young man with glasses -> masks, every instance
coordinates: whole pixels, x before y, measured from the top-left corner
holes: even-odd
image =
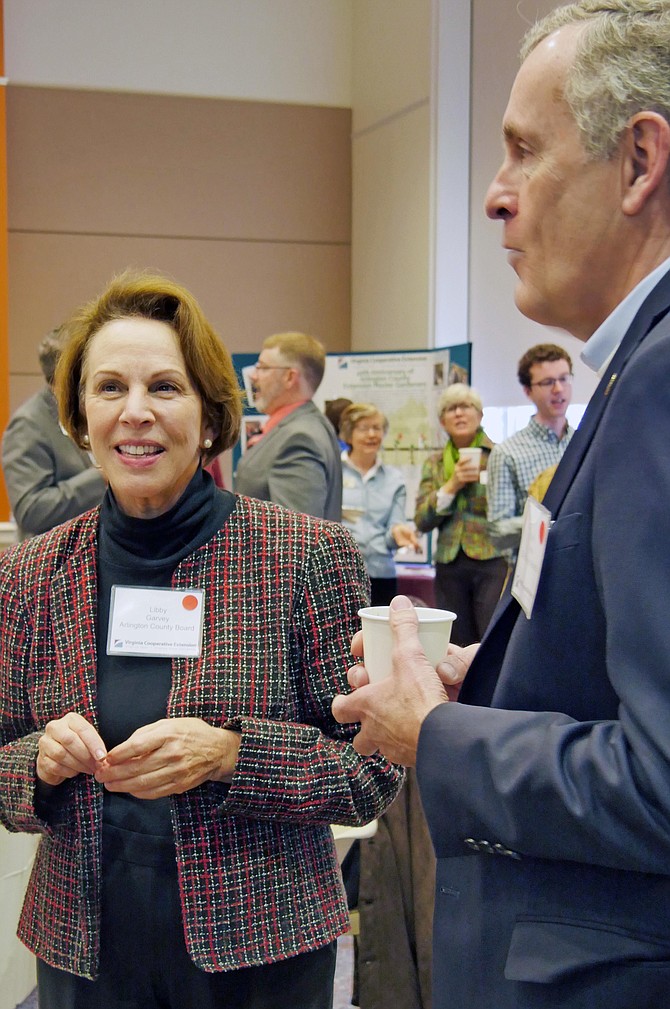
[[[234,483],[235,491],[247,496],[271,501],[293,510],[336,521],[341,520],[342,480],[339,445],[331,424],[314,404],[312,398],[323,378],[326,357],[324,346],[309,334],[292,332],[276,334],[265,339],[257,364],[251,374],[256,409],[268,416],[261,435],[243,455],[236,470]]]
[[[572,364],[569,354],[560,346],[547,343],[531,347],[521,358],[518,365],[518,377],[527,397],[536,406],[536,412],[524,428],[493,448],[488,465],[488,508],[489,536],[498,548],[512,551],[510,557],[514,559],[520,541],[524,509],[530,486],[546,469],[555,468],[565,452],[574,432],[566,420],[566,412],[572,397]]]

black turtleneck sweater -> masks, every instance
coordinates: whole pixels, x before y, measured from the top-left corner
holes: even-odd
[[[132,518],[121,511],[110,489],[106,493],[101,510],[98,556],[97,674],[99,730],[108,750],[126,739],[138,728],[165,717],[171,683],[172,663],[171,658],[106,654],[112,585],[170,588],[174,571],[181,560],[194,552],[220,530],[234,509],[235,499],[231,493],[218,490],[209,474],[198,469],[179,501],[163,515],[150,519]],[[169,799],[141,800],[126,794],[105,791],[104,822],[127,831],[172,838]]]

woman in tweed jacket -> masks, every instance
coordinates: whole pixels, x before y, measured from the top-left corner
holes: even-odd
[[[353,726],[339,727],[329,711],[333,696],[346,688],[349,645],[368,586],[359,553],[342,527],[218,490],[201,466],[236,441],[240,420],[239,392],[229,356],[188,292],[165,278],[124,274],[74,317],[57,378],[61,420],[76,444],[90,447],[110,484],[102,506],[4,554],[0,563],[0,822],[10,830],[40,833],[41,839],[19,926],[20,939],[37,955],[40,1009],[115,1009],[128,1006],[212,1009],[233,1002],[240,1009],[277,1006],[323,1009],[331,1005],[336,937],[349,926],[329,823],[361,824],[381,814],[401,784],[401,771],[379,757],[360,757],[352,747]],[[179,601],[204,613],[197,645],[152,637],[148,646],[138,629],[149,613],[160,617]],[[124,629],[119,599],[131,603]]]

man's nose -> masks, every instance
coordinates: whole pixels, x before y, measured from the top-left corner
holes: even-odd
[[[491,219],[506,219],[516,214],[517,208],[517,199],[516,194],[511,185],[503,164],[490,184],[486,194],[484,205],[487,216]]]

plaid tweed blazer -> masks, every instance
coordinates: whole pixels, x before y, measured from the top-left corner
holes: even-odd
[[[337,725],[329,709],[334,693],[346,691],[350,638],[359,625],[357,610],[367,599],[367,579],[360,554],[343,527],[240,496],[224,528],[176,567],[172,586],[205,588],[204,641],[199,659],[174,658],[168,716],[193,716],[242,733],[238,761],[231,785],[209,782],[171,798],[186,944],[193,961],[205,971],[227,970],[281,959],[323,946],[348,928],[348,920],[329,823],[362,824],[379,815],[396,795],[403,772],[380,757],[360,757],[350,744],[356,727]],[[83,774],[59,786],[60,800],[46,823],[35,808],[35,763],[39,737],[48,721],[74,710],[96,723],[96,556],[99,513],[97,509],[9,550],[0,560],[0,822],[8,829],[42,834],[19,925],[19,937],[35,954],[56,967],[87,977],[95,977],[98,963],[102,789],[92,777]]]

